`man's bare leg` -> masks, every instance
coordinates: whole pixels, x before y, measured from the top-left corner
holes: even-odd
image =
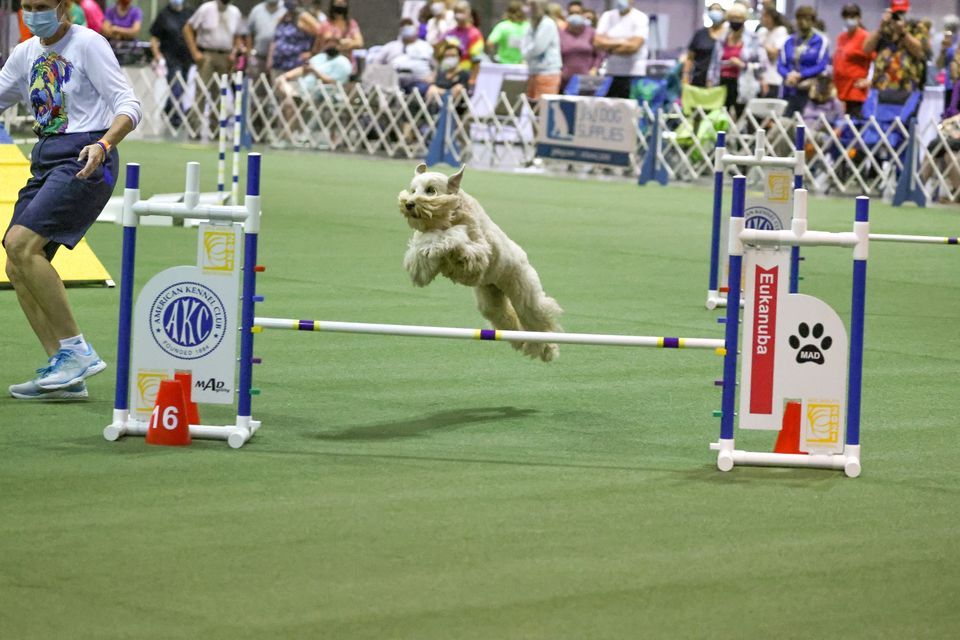
[[[17,273],[8,260],[7,265],[7,275],[14,287],[18,301],[32,329],[42,345],[48,357],[53,355],[60,349],[59,340],[55,336],[45,315],[32,295],[26,285],[16,283]]]
[[[4,242],[8,258],[8,273],[15,285],[22,306],[34,331],[48,352],[53,348],[53,353],[59,350],[59,340],[79,335],[79,330],[67,298],[65,287],[59,275],[45,256],[43,249],[48,240],[25,227],[15,224],[8,232]],[[25,307],[21,296],[21,287],[32,303]],[[44,328],[38,329],[35,323],[39,323]]]

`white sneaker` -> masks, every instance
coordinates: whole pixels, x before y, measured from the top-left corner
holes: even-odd
[[[85,383],[81,382],[66,388],[54,390],[46,390],[38,386],[34,380],[23,383],[9,386],[9,394],[16,399],[30,400],[84,399],[88,397],[88,392]]]
[[[62,349],[53,356],[51,364],[41,372],[35,382],[43,390],[57,390],[71,387],[104,370],[107,366],[90,346],[87,354],[82,354],[72,350]]]

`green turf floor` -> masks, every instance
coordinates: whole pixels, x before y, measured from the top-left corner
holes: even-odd
[[[960,365],[960,256],[955,247],[875,245],[870,248],[863,411],[863,475],[854,481],[830,471],[747,468],[720,474],[707,444],[717,438],[720,359],[710,353],[565,346],[551,365],[525,360],[506,344],[279,332],[258,337],[255,412],[264,428],[239,452],[221,442],[197,441],[187,449],[152,448],[136,437],[109,444],[100,435],[111,416],[114,368],[91,381],[89,402],[35,405],[0,398],[0,638],[869,638],[946,638],[960,635],[960,442],[957,412]],[[715,313],[704,310],[710,192],[700,187],[653,187],[468,171],[463,185],[529,254],[547,289],[565,307],[564,326],[569,331],[721,337]],[[409,232],[394,203],[415,163],[268,151],[265,156],[260,315],[480,327],[470,290],[442,281],[416,290],[400,266]],[[182,163],[191,157],[205,161],[204,188],[214,188],[215,150],[131,143],[122,145],[124,160],[142,162],[144,194],[182,189]],[[0,291],[0,359],[5,385],[27,378],[43,359],[10,291]],[[84,332],[112,366],[115,357],[117,290],[79,289],[70,294]],[[809,249],[803,288],[849,314],[850,253]],[[894,209],[878,204],[872,210],[873,232],[958,235],[960,212],[956,208]],[[185,229],[142,228],[137,284],[165,266],[193,261],[196,233]],[[847,230],[853,217],[853,201],[814,199],[810,210],[811,228]],[[120,228],[98,224],[87,237],[110,271],[119,278]],[[770,434],[748,433],[741,440],[758,449],[770,448]],[[229,420],[229,410],[203,407],[204,421]]]

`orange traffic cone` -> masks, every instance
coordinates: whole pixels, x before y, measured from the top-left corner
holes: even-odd
[[[186,407],[188,423],[192,425],[201,425],[197,403],[192,401],[192,374],[188,371],[181,371],[174,374],[174,378],[180,382],[184,392],[184,399]]]
[[[784,411],[782,422],[782,426],[775,445],[774,452],[779,453],[798,454],[802,453],[799,447],[800,440],[801,412],[802,403],[794,402],[788,402]]]
[[[148,444],[174,446],[182,446],[191,444],[191,440],[183,389],[180,380],[162,380],[160,385],[155,406],[152,413],[145,439]]]

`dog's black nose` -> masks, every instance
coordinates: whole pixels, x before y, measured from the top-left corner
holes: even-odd
[[[412,211],[415,207],[415,203],[412,201],[408,201],[405,205],[406,209]]]

